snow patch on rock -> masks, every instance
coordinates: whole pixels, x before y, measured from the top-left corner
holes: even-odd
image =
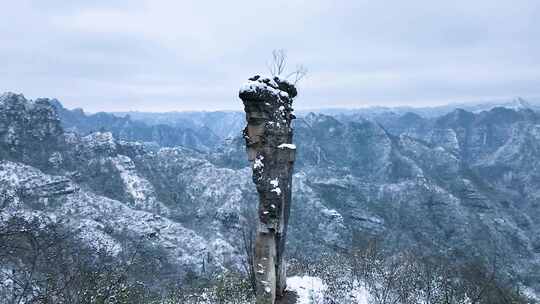
[[[118,171],[126,192],[133,200],[135,204],[134,207],[145,210],[155,211],[156,210],[160,210],[162,214],[168,214],[168,208],[157,200],[154,188],[152,184],[149,181],[138,174],[133,161],[128,157],[123,155],[119,155],[110,159]]]
[[[296,145],[292,144],[284,143],[278,146],[279,149],[289,149],[294,150],[296,149]]]

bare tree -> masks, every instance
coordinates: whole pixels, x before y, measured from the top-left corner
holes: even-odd
[[[272,51],[272,60],[266,65],[269,71],[273,77],[278,77],[283,76],[287,68],[287,54],[286,50],[282,49],[277,49]],[[291,72],[287,74],[284,78],[290,82],[295,85],[307,75],[308,69],[303,65],[297,65],[295,69]]]
[[[62,221],[52,222],[35,218],[30,220],[19,217],[13,217],[0,223],[0,304],[38,303],[88,303],[91,298],[96,303],[144,303],[151,291],[137,282],[140,275],[149,278],[156,268],[150,259],[154,257],[154,252],[147,252],[147,248],[143,248],[148,236],[137,239],[127,239],[121,253],[115,256],[105,245],[88,246],[79,240],[77,231],[64,226]],[[141,266],[149,271],[140,271]]]
[[[287,54],[285,50],[283,49],[276,49],[272,51],[272,58],[271,62],[268,63],[267,66],[272,76],[277,77],[275,76],[280,76],[285,71],[287,59]]]
[[[255,237],[256,225],[256,214],[253,209],[246,208],[242,209],[242,214],[244,219],[243,224],[241,228],[242,240],[242,248],[244,256],[243,263],[242,267],[243,267],[252,288],[253,294],[255,294],[256,288],[256,278],[254,264]]]
[[[298,65],[295,70],[289,74],[288,73],[287,79],[289,80],[295,85],[306,76],[308,71],[306,67],[303,65]]]

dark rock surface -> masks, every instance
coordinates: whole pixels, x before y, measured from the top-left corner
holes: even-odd
[[[259,197],[258,219],[254,253],[254,266],[257,285],[257,303],[274,303],[276,297],[282,297],[286,284],[285,246],[291,203],[292,174],[296,148],[292,143],[293,136],[292,121],[295,117],[292,113],[292,106],[293,98],[297,93],[295,87],[276,77],[272,79],[256,76],[251,78],[241,89],[239,95],[243,102],[246,115],[247,126],[243,132],[246,144],[248,159],[252,164],[253,178]]]
[[[295,304],[297,303],[297,299],[298,297],[295,292],[293,292],[287,291],[283,294],[284,295],[276,300],[276,304]]]
[[[7,93],[0,96],[0,159],[5,159],[9,158],[16,159],[29,164],[41,165],[46,165],[52,152],[59,149],[62,144],[62,137],[63,131],[60,125],[60,120],[50,105],[46,100],[40,99],[33,102],[29,102],[21,95],[11,93]]]

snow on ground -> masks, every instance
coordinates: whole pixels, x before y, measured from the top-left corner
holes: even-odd
[[[324,297],[324,293],[327,287],[320,278],[308,276],[294,276],[287,279],[287,290],[295,292],[298,296],[297,300],[297,304],[312,304],[322,302]]]
[[[538,294],[531,288],[527,287],[523,287],[523,294],[531,299],[536,301],[540,300],[540,294]]]
[[[369,295],[369,292],[363,284],[359,284],[355,280],[354,285],[354,287],[350,295],[352,299],[354,302],[352,303],[361,304],[369,304],[371,299]]]
[[[327,287],[323,280],[317,277],[307,276],[294,276],[287,279],[287,290],[296,293],[298,297],[296,304],[312,304],[323,303],[324,298],[326,293]],[[353,284],[353,289],[345,293],[347,294],[347,303],[362,304],[366,304],[370,303],[370,298],[368,290],[363,285],[356,281]]]

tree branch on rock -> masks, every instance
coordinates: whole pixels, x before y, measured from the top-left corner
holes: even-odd
[[[273,77],[282,77],[286,70],[287,64],[287,54],[286,50],[282,49],[277,49],[272,51],[272,59],[267,65],[268,70]],[[304,78],[307,74],[308,70],[304,65],[297,65],[294,71],[290,72],[283,78],[295,85]]]

